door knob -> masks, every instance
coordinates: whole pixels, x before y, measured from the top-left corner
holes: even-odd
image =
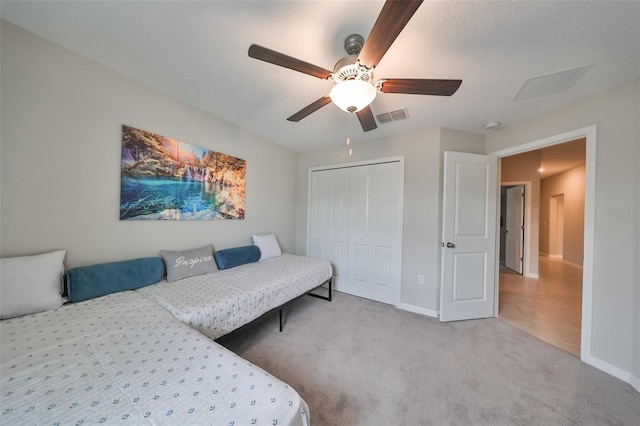
[[[443,247],[451,248],[455,248],[455,244],[454,244],[450,242],[444,243],[446,242],[442,242],[441,245]]]

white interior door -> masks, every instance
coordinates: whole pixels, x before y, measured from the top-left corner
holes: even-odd
[[[348,224],[349,218],[349,169],[335,169],[314,172],[311,173],[311,189],[309,231],[309,256],[329,260],[333,267],[333,287],[339,291],[347,291],[347,275],[349,228]]]
[[[523,251],[524,229],[524,187],[520,185],[506,189],[506,212],[505,225],[506,229],[505,244],[505,266],[510,269],[522,274],[523,272]]]
[[[497,182],[497,157],[483,155],[453,152],[445,152],[444,159],[443,200],[443,227],[441,281],[440,316],[441,321],[448,321],[490,317],[494,315],[495,272],[496,268],[496,216],[498,187]]]

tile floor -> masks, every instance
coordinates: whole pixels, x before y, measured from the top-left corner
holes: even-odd
[[[516,327],[540,339],[579,357],[580,351],[582,276],[582,268],[555,259],[539,256],[539,279],[527,278],[501,266],[500,272],[499,293],[499,319]]]

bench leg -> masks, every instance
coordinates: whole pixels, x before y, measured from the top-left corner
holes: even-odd
[[[279,331],[282,332],[283,330],[283,311],[281,308],[279,311]]]
[[[308,295],[325,300],[330,301],[332,301],[332,279],[330,279],[326,282],[328,282],[328,296],[324,296],[312,293],[308,293]]]

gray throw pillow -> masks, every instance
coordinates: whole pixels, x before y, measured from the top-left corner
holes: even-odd
[[[213,256],[213,246],[209,245],[204,247],[185,251],[169,251],[161,250],[161,256],[165,264],[165,268],[167,273],[167,281],[174,281],[189,277],[208,273],[217,272],[218,268]]]

